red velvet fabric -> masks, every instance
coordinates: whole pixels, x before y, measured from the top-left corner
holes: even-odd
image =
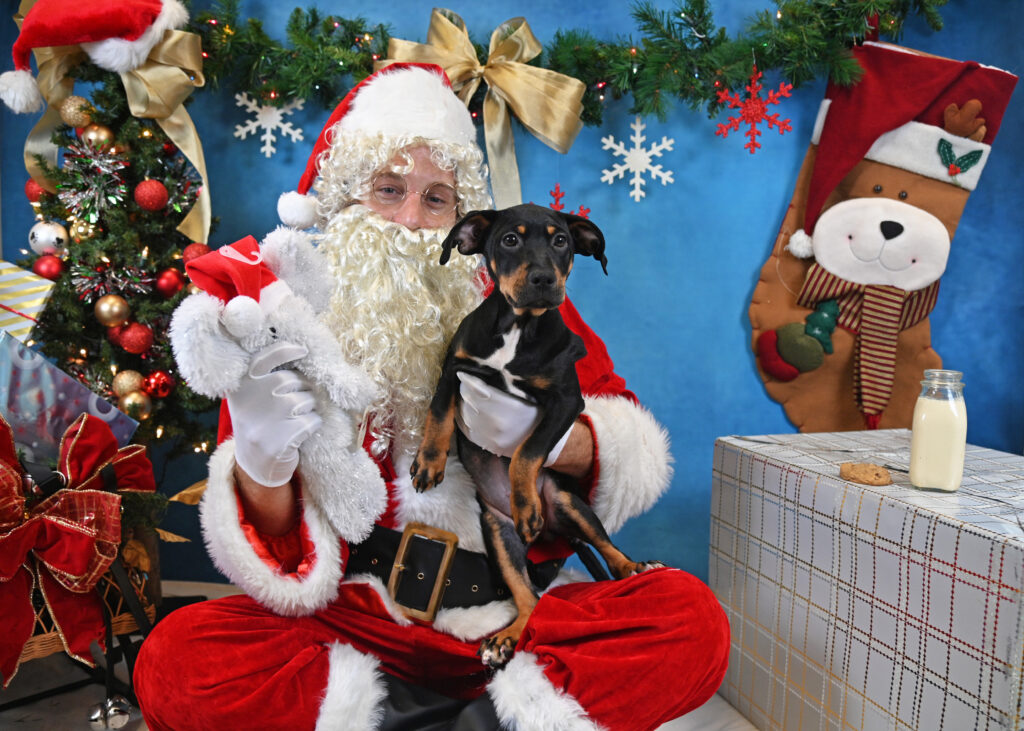
[[[244,596],[200,603],[177,610],[159,623],[143,644],[135,669],[135,687],[146,722],[152,731],[224,728],[313,729],[329,671],[329,644],[343,642],[380,659],[383,671],[453,697],[472,698],[482,692],[489,675],[476,656],[478,642],[462,642],[422,624],[400,627],[389,618],[378,596],[367,584],[342,584],[339,599],[313,617],[281,618]],[[724,676],[729,644],[727,619],[709,589],[697,579],[676,569],[658,569],[622,581],[575,584],[556,588],[543,597],[532,616],[519,648],[539,657],[554,688],[567,690],[609,731],[650,729],[703,703],[714,693]]]

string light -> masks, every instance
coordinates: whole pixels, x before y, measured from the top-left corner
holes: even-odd
[[[164,427],[162,426],[157,426],[156,430],[155,431],[155,436],[160,439],[163,435],[164,431]]]
[[[112,375],[116,375],[118,371],[118,366],[115,364],[111,364],[110,368]]]

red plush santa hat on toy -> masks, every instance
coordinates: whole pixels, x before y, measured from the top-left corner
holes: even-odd
[[[393,140],[416,138],[466,147],[476,147],[476,130],[468,110],[452,90],[449,79],[441,67],[433,64],[407,63],[394,63],[375,72],[354,87],[338,105],[327,121],[316,142],[296,192],[284,193],[279,201],[278,212],[284,223],[295,228],[309,228],[315,221],[316,198],[308,194],[327,160],[341,154],[339,143],[354,139],[366,144],[378,144]]]
[[[818,147],[809,188],[803,229],[792,234],[787,248],[797,256],[811,256],[811,234],[828,196],[860,160],[868,159],[973,190],[988,159],[1017,77],[997,68],[926,55],[896,46],[870,42],[851,50],[864,71],[862,78],[852,86],[828,85],[811,140]],[[945,111],[951,104],[962,105],[971,99],[980,101],[985,133],[979,142],[944,130]]]
[[[31,51],[40,48],[79,45],[96,65],[107,70],[120,73],[132,70],[142,64],[154,46],[161,41],[167,30],[183,27],[188,19],[188,12],[179,0],[37,0],[25,16],[12,50],[15,70],[0,75],[0,100],[17,113],[36,111],[42,106],[43,100],[30,68]]]
[[[247,237],[189,261],[185,266],[186,272],[194,284],[205,292],[223,301],[226,306],[220,322],[234,335],[241,338],[250,335],[263,323],[263,313],[273,311],[281,299],[292,292],[287,284],[278,278],[266,264],[258,242],[253,236]]]

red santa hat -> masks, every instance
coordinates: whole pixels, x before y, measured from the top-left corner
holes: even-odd
[[[862,159],[869,159],[973,190],[987,161],[1017,77],[1009,72],[978,64],[925,55],[901,47],[869,42],[851,50],[864,71],[862,78],[853,86],[828,85],[811,140],[817,149],[809,190],[803,230],[794,233],[789,244],[794,250],[810,252],[810,237],[826,199],[852,168]],[[961,106],[970,100],[979,100],[986,132],[979,142],[944,131],[944,112],[951,103]]]
[[[221,320],[230,333],[238,337],[244,337],[253,333],[262,323],[263,313],[273,311],[280,299],[291,292],[287,284],[278,278],[266,264],[258,242],[254,237],[248,236],[229,245],[223,246],[186,263],[185,268],[192,282],[202,290],[226,303]]]
[[[333,142],[342,135],[382,136],[386,138],[413,137],[459,145],[476,145],[476,130],[466,106],[453,92],[448,78],[442,67],[432,64],[410,63],[394,63],[373,73],[353,88],[334,110],[317,139],[296,192],[284,193],[279,201],[278,211],[283,223],[296,228],[308,228],[314,224],[316,200],[308,194],[319,174],[321,161]]]
[[[37,0],[25,16],[12,50],[15,70],[0,75],[0,98],[14,111],[19,113],[39,110],[43,101],[30,67],[31,51],[39,48],[79,45],[96,65],[107,70],[120,73],[132,70],[142,64],[154,46],[160,42],[167,30],[183,27],[188,19],[188,12],[179,0]]]

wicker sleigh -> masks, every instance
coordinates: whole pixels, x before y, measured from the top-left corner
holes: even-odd
[[[63,642],[47,607],[37,589],[32,600],[38,608],[32,635],[23,648],[20,660],[22,662],[45,657],[65,650]],[[111,619],[112,631],[113,636],[124,636],[133,634],[139,630],[138,623],[130,610],[125,598],[113,576],[109,571],[100,578],[96,588]],[[146,576],[132,567],[124,567],[131,585],[148,619],[152,624],[156,614],[156,607],[149,602],[146,593]]]

